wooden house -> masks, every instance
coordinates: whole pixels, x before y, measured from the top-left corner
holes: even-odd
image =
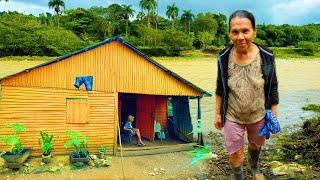
[[[154,139],[154,125],[155,121],[159,122],[164,129],[167,125],[168,113],[168,98],[195,97],[200,98],[205,95],[211,94],[186,80],[145,55],[136,48],[119,37],[115,37],[103,41],[97,44],[63,56],[39,65],[5,77],[0,80],[0,125],[15,123],[23,123],[28,130],[21,135],[24,145],[33,148],[33,155],[40,155],[40,149],[38,142],[40,129],[56,136],[54,143],[55,147],[54,154],[68,153],[64,145],[68,138],[65,130],[77,130],[89,137],[88,150],[95,153],[101,145],[106,146],[115,152],[117,146],[118,128],[129,113],[135,116],[135,126],[140,129],[142,136],[148,139]],[[93,76],[92,90],[88,90],[82,85],[79,89],[74,86],[76,78],[85,76]],[[182,118],[175,119],[181,122],[181,126],[185,125]],[[4,144],[0,144],[1,150]],[[7,132],[0,132],[1,135]]]

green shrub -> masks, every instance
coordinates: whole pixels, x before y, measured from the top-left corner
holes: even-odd
[[[105,153],[108,149],[108,148],[104,146],[100,146],[99,149],[99,151]]]
[[[67,130],[66,133],[66,134],[70,136],[70,140],[65,143],[65,147],[68,148],[72,147],[74,148],[74,152],[76,156],[81,157],[88,157],[89,155],[89,153],[87,149],[88,137],[85,137],[85,136],[81,138],[78,136],[82,136],[82,133],[79,131],[72,132],[71,130]]]
[[[41,149],[44,155],[49,155],[53,149],[54,148],[53,143],[53,135],[50,135],[46,132],[40,131],[41,138],[39,138],[39,144],[41,147]],[[41,139],[42,141],[42,142],[40,141]]]
[[[311,56],[315,55],[316,51],[317,53],[318,48],[318,44],[312,42],[304,41],[300,41],[297,45],[298,48],[302,48],[301,49],[300,53],[303,55],[307,55],[305,56],[311,55]]]
[[[215,54],[224,49],[226,47],[222,46],[220,47],[209,45],[211,46],[206,46],[208,47],[202,50],[205,54],[206,53]]]
[[[306,111],[309,111],[320,112],[320,105],[316,104],[309,104],[305,106],[302,108],[302,109]]]
[[[20,155],[24,149],[22,144],[21,141],[19,134],[26,131],[26,129],[24,125],[23,124],[15,123],[16,124],[6,125],[5,126],[3,129],[11,129],[12,133],[11,135],[6,135],[0,136],[0,141],[5,142],[6,145],[9,146],[10,146],[11,152],[14,155]]]
[[[148,56],[157,56],[155,57],[162,56],[179,56],[180,54],[180,50],[176,49],[171,49],[168,47],[139,47],[139,51],[140,50],[145,54]]]

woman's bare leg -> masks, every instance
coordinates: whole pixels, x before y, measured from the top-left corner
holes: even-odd
[[[234,177],[237,180],[243,180],[244,178],[242,167],[242,165],[244,161],[244,148],[241,148],[241,149],[234,153],[230,155],[229,156],[229,160],[231,167],[233,171]]]

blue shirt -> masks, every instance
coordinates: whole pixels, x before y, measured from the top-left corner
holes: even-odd
[[[133,129],[132,124],[132,122],[128,121],[126,121],[124,127],[124,129]]]

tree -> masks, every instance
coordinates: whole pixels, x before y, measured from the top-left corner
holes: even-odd
[[[122,5],[123,11],[122,11],[124,18],[124,19],[126,22],[126,37],[128,37],[128,30],[129,18],[134,16],[134,12],[135,12],[131,7],[131,5]]]
[[[109,25],[112,37],[113,36],[119,35],[125,33],[125,22],[123,14],[123,7],[118,4],[113,4],[107,7],[107,17],[106,19]]]
[[[199,41],[201,42],[202,48],[206,49],[207,48],[209,44],[211,44],[215,37],[212,33],[205,31],[201,32],[199,32],[198,37]]]
[[[147,10],[148,26],[149,28],[150,26],[150,13],[156,9],[157,5],[157,4],[156,0],[141,0],[139,4],[139,5],[142,9],[143,10]]]
[[[136,17],[137,20],[142,21],[145,17],[145,16],[144,12],[139,12]]]
[[[9,2],[9,0],[4,0],[5,2]],[[2,0],[0,0],[0,1],[1,1]]]
[[[49,8],[55,9],[54,10],[56,14],[56,18],[58,26],[59,29],[59,25],[60,17],[62,13],[61,8],[65,9],[65,4],[63,0],[49,0],[48,4]]]
[[[181,20],[185,23],[186,27],[186,32],[187,30],[189,35],[190,33],[190,28],[192,19],[193,21],[194,16],[195,15],[191,13],[191,10],[184,10],[182,15],[181,16]],[[187,29],[188,27],[188,31]]]
[[[179,16],[178,15],[179,10],[177,6],[176,7],[174,3],[173,5],[169,6],[171,5],[167,6],[166,16],[167,14],[168,18],[172,20],[172,27],[174,27],[174,23],[175,19]]]
[[[82,8],[78,8],[76,9],[72,9],[65,12],[66,16],[64,17],[62,22],[64,26],[64,28],[71,30],[85,41],[91,43],[93,43],[97,41],[100,41],[106,38],[108,34],[108,27],[106,22],[102,17],[95,14],[91,11]]]
[[[211,33],[215,36],[217,32],[217,28],[218,26],[217,22],[213,16],[213,14],[212,13],[208,13],[204,14],[203,13],[199,13],[194,19],[193,23],[192,21],[192,25],[193,33],[194,31],[197,36],[200,33],[198,32],[203,32],[205,31]]]
[[[41,23],[42,24],[49,25],[53,24],[54,20],[53,16],[51,15],[53,14],[46,12],[48,13],[43,13],[39,14],[39,19]]]

